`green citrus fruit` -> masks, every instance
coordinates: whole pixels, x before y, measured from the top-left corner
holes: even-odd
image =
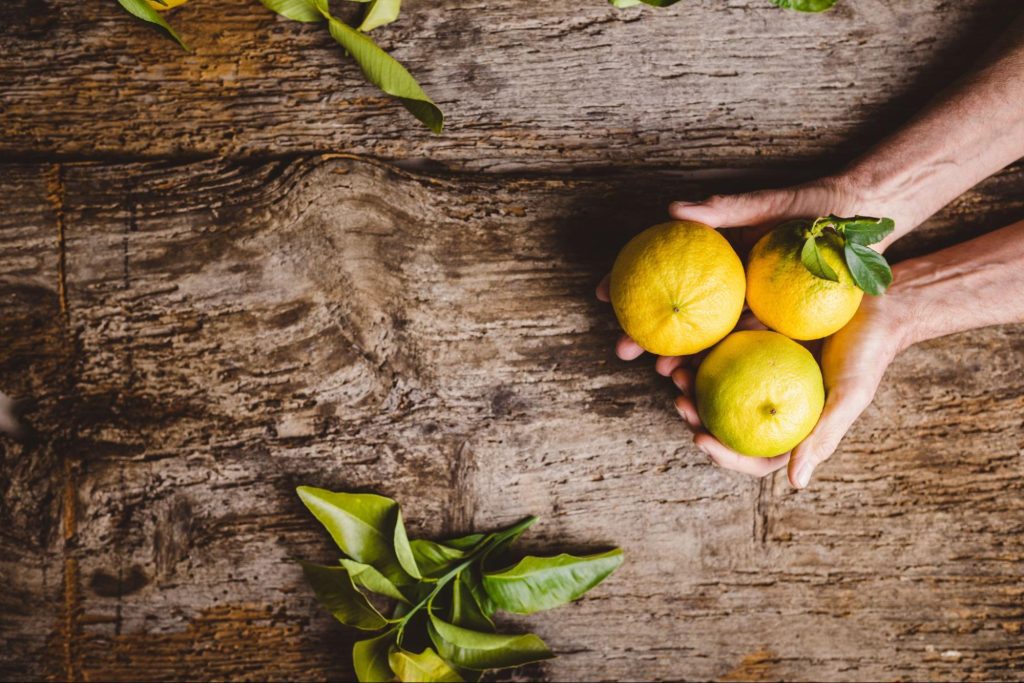
[[[711,227],[697,222],[675,221],[653,226],[634,237],[620,252],[613,266],[610,285],[612,305],[623,330],[644,349],[655,354],[673,356],[693,354],[709,347],[721,339],[733,329],[742,311],[745,285],[742,263],[726,239]]]
[[[806,340],[822,338],[839,330],[854,316],[864,292],[856,286],[845,261],[841,244],[835,236],[827,234],[817,240],[820,254],[839,278],[838,282],[822,279],[811,273],[801,262],[801,252],[805,239],[803,235],[804,222],[794,221],[777,227],[759,240],[750,253],[747,268],[747,302],[754,315],[767,326],[793,339]]]
[[[699,367],[695,383],[697,410],[702,422],[709,432],[730,448],[745,455],[764,457],[780,455],[790,450],[808,435],[818,420],[824,406],[824,390],[821,372],[812,354],[798,343],[778,333],[769,331],[740,331],[730,335],[710,352]]]

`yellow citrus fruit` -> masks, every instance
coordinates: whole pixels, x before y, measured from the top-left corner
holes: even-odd
[[[781,225],[761,238],[750,252],[747,268],[747,302],[752,312],[765,325],[794,339],[807,340],[829,336],[841,328],[854,316],[864,292],[856,286],[843,257],[842,248],[836,236],[827,234],[817,240],[819,253],[840,279],[837,283],[816,277],[801,262],[801,252],[804,242],[804,221],[795,221]]]
[[[695,382],[697,410],[703,425],[723,444],[744,455],[770,457],[788,452],[808,435],[818,420],[824,406],[824,390],[821,372],[812,354],[798,343],[778,333],[769,331],[740,331],[730,335],[710,352],[699,367]]]
[[[673,221],[651,227],[634,237],[619,253],[611,272],[610,291],[613,308],[623,330],[646,350],[655,354],[672,356],[693,354],[713,345],[733,329],[743,308],[745,280],[741,261],[726,239],[711,227],[697,222]]]
[[[183,4],[188,0],[164,0],[164,4],[162,4],[153,0],[147,0],[148,4],[155,9],[160,10],[166,10]]]

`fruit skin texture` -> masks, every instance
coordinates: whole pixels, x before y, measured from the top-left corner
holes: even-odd
[[[673,221],[653,226],[634,237],[619,253],[611,272],[610,291],[613,308],[623,330],[646,350],[654,354],[676,356],[696,353],[716,343],[735,327],[743,308],[745,280],[742,262],[726,239],[714,229],[704,224],[686,221]]]
[[[778,333],[769,331],[740,331],[730,335],[709,353],[698,369],[695,384],[697,410],[703,425],[723,444],[744,455],[770,457],[788,452],[810,433],[822,412],[825,396],[821,371],[812,354],[798,343]]]
[[[864,292],[856,286],[843,257],[842,248],[833,234],[818,239],[818,247],[823,258],[839,277],[838,283],[816,277],[803,265],[800,255],[804,241],[803,232],[806,222],[794,221],[780,226],[763,236],[751,250],[747,268],[747,302],[755,316],[765,325],[793,339],[808,340],[829,336],[840,329],[853,317],[859,306]]]

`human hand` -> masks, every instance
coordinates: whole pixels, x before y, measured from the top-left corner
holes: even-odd
[[[847,325],[820,344],[820,357],[826,394],[826,400],[823,412],[811,433],[789,453],[770,458],[749,457],[731,450],[702,428],[694,400],[694,369],[684,364],[672,370],[672,379],[682,393],[675,400],[677,411],[694,433],[694,443],[719,466],[755,476],[765,476],[787,466],[790,483],[797,488],[806,487],[815,468],[831,456],[850,427],[872,401],[886,369],[898,353],[909,344],[898,303],[883,297],[865,297],[858,311]]]

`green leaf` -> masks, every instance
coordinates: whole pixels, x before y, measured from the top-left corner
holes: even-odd
[[[138,18],[158,26],[165,30],[184,50],[190,51],[188,47],[180,37],[171,27],[155,8],[151,7],[145,0],[118,0],[119,4],[126,10],[133,15]]]
[[[641,0],[609,0],[610,4],[617,8],[626,8],[635,6],[641,4]]]
[[[359,683],[386,683],[394,680],[395,676],[389,664],[389,654],[392,647],[396,643],[397,630],[394,629],[374,638],[356,642],[353,647],[353,665]]]
[[[464,551],[433,541],[417,539],[411,542],[412,554],[420,571],[423,576],[435,578],[444,574],[459,560],[463,559],[467,555]]]
[[[396,20],[400,11],[401,0],[370,0],[362,22],[358,29],[361,31],[369,31],[392,22]]]
[[[621,549],[615,549],[608,552],[580,557],[564,554],[551,557],[527,556],[513,567],[499,572],[484,572],[482,584],[499,609],[520,614],[528,614],[560,606],[577,599],[604,579],[622,563],[623,558]]]
[[[837,220],[837,230],[843,234],[847,241],[863,245],[870,245],[880,241],[894,231],[895,225],[894,220],[887,218],[858,217]]]
[[[309,23],[320,22],[324,21],[324,17],[316,5],[312,0],[261,0],[264,6],[280,15],[296,21]]]
[[[411,576],[418,579],[422,577],[417,566],[404,525],[400,510],[396,503],[395,512],[395,525],[393,537],[393,547],[398,560],[403,570]]]
[[[460,667],[477,670],[509,668],[550,658],[554,656],[540,638],[533,634],[517,635],[507,635],[481,632],[459,627],[443,621],[431,613],[428,628],[431,639],[442,657]]]
[[[489,622],[491,616],[497,611],[497,607],[483,586],[481,569],[477,566],[471,566],[466,568],[461,574],[461,580],[473,596],[483,615]]]
[[[407,562],[416,570],[407,539],[402,547],[401,542],[405,535],[397,503],[389,498],[372,494],[335,493],[314,487],[300,486],[297,491],[302,501],[327,530],[337,545],[345,554],[359,562],[372,565],[396,585],[405,585],[411,582],[410,575],[419,579],[405,568]],[[407,555],[403,562],[401,555]]]
[[[801,261],[806,268],[815,276],[822,279],[838,282],[838,276],[830,265],[823,258],[817,245],[817,238],[810,236],[805,241],[801,251]]]
[[[417,654],[398,649],[392,649],[389,658],[389,663],[391,668],[397,676],[399,681],[406,682],[439,683],[462,683],[462,677],[443,660],[437,654],[433,649],[428,647],[421,653]]]
[[[456,538],[446,540],[442,542],[446,546],[460,550],[467,551],[474,549],[486,540],[490,540],[491,534],[476,533]]]
[[[779,7],[795,10],[803,12],[821,12],[829,9],[834,5],[837,0],[771,0]]]
[[[471,579],[465,569],[456,578],[451,585],[452,594],[449,609],[449,622],[455,625],[479,631],[494,632],[494,624],[479,603],[470,585]]]
[[[386,577],[370,565],[357,562],[343,557],[339,562],[348,572],[353,582],[356,586],[387,597],[403,602],[408,602],[406,596]]]
[[[328,567],[302,562],[302,567],[307,580],[316,594],[318,599],[333,615],[342,624],[364,630],[379,630],[387,625],[387,620],[369,603],[367,599],[355,586],[347,571],[342,567]]]
[[[403,66],[374,43],[369,37],[330,16],[329,25],[331,34],[338,43],[348,51],[360,66],[367,79],[383,91],[395,97],[419,120],[435,133],[440,133],[443,127],[444,118],[442,113]]]
[[[853,242],[847,242],[844,249],[846,263],[857,286],[867,293],[873,295],[881,295],[891,283],[893,278],[891,269],[883,256],[870,248]]]

